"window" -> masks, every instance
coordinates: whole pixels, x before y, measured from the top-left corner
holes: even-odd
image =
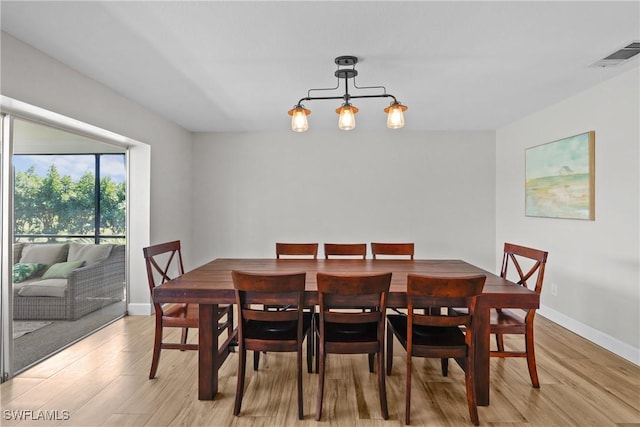
[[[66,241],[72,238],[76,241],[95,242],[124,243],[126,226],[126,207],[125,154],[14,154],[14,234],[16,242],[47,242]]]

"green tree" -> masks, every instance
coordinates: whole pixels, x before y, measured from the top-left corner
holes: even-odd
[[[66,232],[65,227],[66,224],[60,222],[61,217],[64,218],[64,211],[66,208],[66,203],[69,198],[69,192],[72,181],[69,177],[61,177],[55,165],[52,165],[44,178],[40,189],[37,193],[35,203],[41,209],[39,216],[42,223],[42,233],[47,234],[62,234]]]
[[[91,172],[87,172],[75,182],[70,176],[61,176],[55,166],[51,166],[44,177],[37,176],[34,165],[26,171],[15,173],[14,206],[15,234],[77,234],[91,236],[95,234],[95,175]],[[110,177],[103,177],[100,182],[101,198],[100,202],[101,216],[99,233],[105,235],[123,235],[126,230],[126,183],[115,183]]]
[[[38,197],[42,184],[43,178],[39,177],[35,172],[35,167],[31,166],[26,172],[17,172],[15,177],[14,200],[14,208],[15,232],[19,234],[38,234],[43,233],[43,223],[40,218],[41,207],[37,203]]]
[[[103,177],[100,182],[101,194],[101,234],[124,234],[126,227],[126,187],[124,182],[119,184],[112,181],[110,177]]]
[[[83,234],[81,235],[93,234],[95,229],[95,175],[91,172],[86,172],[80,179],[73,184],[72,190],[68,200],[62,221],[67,224],[67,229],[69,234]]]

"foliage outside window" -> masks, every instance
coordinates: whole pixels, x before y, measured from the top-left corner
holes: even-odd
[[[60,163],[61,167],[71,164],[87,164],[87,158],[95,159],[95,165],[74,178],[65,172],[61,173],[55,161],[49,167],[46,174],[38,173],[36,164],[15,172],[14,209],[14,233],[17,241],[65,241],[71,238],[75,240],[99,243],[104,240],[113,243],[123,243],[126,229],[126,183],[124,179],[124,154],[98,154],[87,155],[41,156],[53,158],[65,158]],[[107,171],[100,168],[101,160],[106,160],[122,168],[122,178],[118,179]],[[29,159],[37,160],[39,156],[29,155]]]

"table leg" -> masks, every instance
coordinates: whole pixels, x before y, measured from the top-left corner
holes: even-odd
[[[478,406],[489,406],[490,376],[490,307],[478,306],[475,311],[473,321],[476,326],[476,332],[475,341],[476,339],[475,370],[476,398]]]
[[[218,334],[216,333],[218,312],[218,304],[199,304],[199,337],[198,360],[198,400],[213,400],[218,388],[218,364],[217,360],[218,346]]]

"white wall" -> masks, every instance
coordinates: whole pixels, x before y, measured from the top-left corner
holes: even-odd
[[[191,246],[191,172],[190,168],[192,135],[178,126],[158,116],[99,83],[73,70],[26,44],[3,32],[1,36],[1,72],[0,90],[1,94],[90,124],[145,143],[151,147],[150,230],[148,220],[143,222],[135,221],[129,231],[146,237],[130,239],[130,243],[139,242],[131,246],[130,269],[130,309],[150,312],[149,297],[142,255],[142,245],[173,239],[185,240],[186,256],[190,256]],[[143,186],[130,189],[137,201],[141,197],[149,198],[149,188]],[[148,158],[148,150],[141,149],[129,158],[135,162],[141,157]],[[147,171],[149,165],[142,161],[140,168],[134,168],[133,174]],[[149,201],[141,203],[148,219]],[[137,186],[136,182],[132,179],[130,185]]]
[[[362,129],[346,132],[337,130],[329,132],[310,131],[303,134],[286,131],[274,133],[198,134],[194,141],[193,161],[195,197],[193,215],[197,261],[204,262],[217,257],[274,257],[276,241],[348,242],[395,241],[415,241],[417,257],[461,258],[493,270],[495,237],[495,136],[493,132],[421,132],[391,131],[372,133]]]
[[[500,252],[504,241],[524,244],[550,251],[541,301],[541,314],[636,363],[640,363],[640,212],[639,208],[640,192],[640,104],[639,69],[634,69],[566,100],[497,130],[496,185],[496,253]],[[591,130],[595,130],[595,221],[570,220],[524,217],[524,149]],[[557,284],[558,296],[551,296],[551,284]]]

